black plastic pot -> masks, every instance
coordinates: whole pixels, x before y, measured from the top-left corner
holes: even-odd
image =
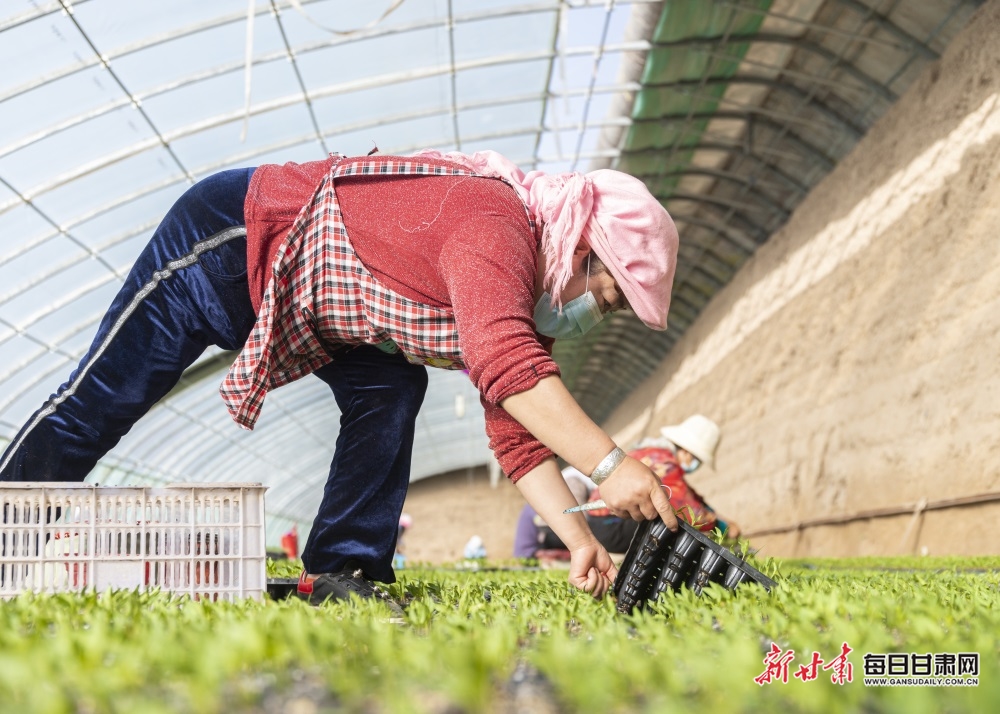
[[[683,521],[678,521],[680,527],[676,533],[669,531],[660,518],[642,523],[634,535],[613,587],[620,613],[630,614],[635,607],[642,607],[647,601],[654,600],[663,592],[687,587],[699,595],[708,584],[713,582],[731,590],[744,582],[756,582],[769,591],[777,584],[724,546],[715,542],[707,535]]]
[[[267,581],[267,592],[272,600],[282,600],[294,596],[296,592],[298,583],[298,578],[269,578]]]

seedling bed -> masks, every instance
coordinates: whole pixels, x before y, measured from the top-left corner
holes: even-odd
[[[623,617],[608,598],[597,600],[571,586],[562,571],[480,573],[407,567],[387,589],[405,607],[406,628],[387,621],[383,605],[356,599],[312,607],[298,598],[231,601],[187,598],[161,592],[70,592],[52,598],[25,594],[0,603],[0,711],[64,714],[84,712],[180,714],[254,714],[284,710],[434,714],[445,712],[559,711],[565,714],[624,713],[784,712],[802,714],[937,712],[968,714],[996,711],[1000,678],[1000,597],[995,577],[948,572],[892,573],[810,570],[776,561],[749,561],[782,585],[769,595],[762,587],[739,587],[735,593],[714,586],[700,598],[685,590],[650,605],[638,617]],[[978,687],[874,687],[863,684],[866,654],[980,653]],[[839,685],[820,667],[814,680],[793,675],[816,654],[827,663],[846,645],[854,680]],[[788,652],[788,680],[759,684],[773,642]],[[285,560],[267,565],[270,578],[295,576],[302,566]],[[899,559],[897,564],[921,567],[919,558]],[[956,565],[981,562],[971,558],[953,558]]]

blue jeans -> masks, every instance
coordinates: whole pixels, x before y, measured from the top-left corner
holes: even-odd
[[[183,373],[211,343],[229,351],[243,348],[256,318],[249,296],[243,206],[253,169],[239,169],[216,174],[194,185],[173,205],[134,264],[121,289],[103,319],[90,349],[64,384],[28,419],[0,459],[0,481],[82,481],[98,462],[145,413],[175,385]],[[309,573],[336,572],[353,560],[375,579],[393,582],[392,560],[398,523],[408,485],[415,420],[428,382],[425,368],[409,364],[401,354],[388,355],[373,347],[363,346],[339,352],[335,360],[314,373],[330,387],[342,412],[341,427],[322,502],[302,557]]]

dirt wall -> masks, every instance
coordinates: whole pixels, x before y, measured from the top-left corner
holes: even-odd
[[[408,560],[442,564],[462,559],[464,546],[474,534],[482,537],[489,559],[506,559],[512,557],[514,536],[517,519],[525,502],[516,487],[504,478],[493,489],[485,467],[465,469],[417,481],[410,485],[404,509],[413,519],[413,525],[404,538],[405,550]]]
[[[795,525],[799,522],[1000,491],[1000,78],[1000,0],[985,4],[962,34],[799,207],[790,220],[716,298],[655,373],[604,424],[620,443],[627,443],[698,411],[718,421],[724,431],[714,473],[703,468],[692,480],[716,508],[752,532]],[[1000,552],[999,503],[846,523],[766,535],[754,539],[774,555]]]

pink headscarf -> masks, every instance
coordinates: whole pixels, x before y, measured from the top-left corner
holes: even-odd
[[[540,171],[525,173],[512,162],[493,150],[469,154],[423,150],[418,155],[460,164],[481,175],[505,179],[512,185],[532,214],[545,224],[541,245],[547,263],[542,285],[561,307],[561,292],[573,273],[572,254],[582,238],[601,259],[622,290],[632,309],[645,325],[655,330],[665,330],[678,246],[678,234],[671,217],[640,180],[618,171],[600,170],[584,174],[574,172],[550,175]]]

